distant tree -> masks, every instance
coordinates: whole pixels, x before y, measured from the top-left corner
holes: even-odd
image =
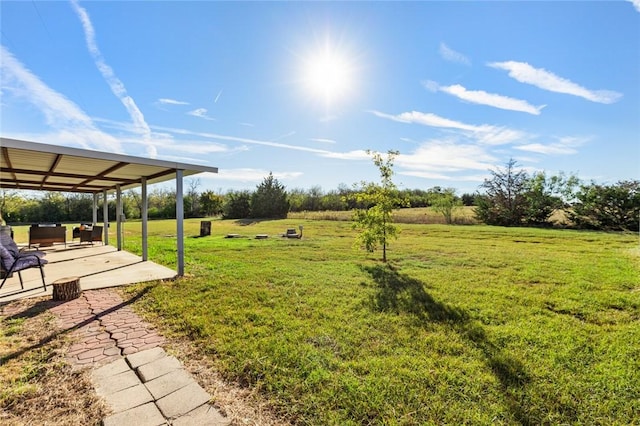
[[[131,215],[126,217],[133,217],[140,218],[142,215],[142,199],[141,194],[137,191],[132,189],[124,193],[125,203],[129,203]]]
[[[63,194],[59,192],[46,192],[41,202],[40,209],[40,213],[37,218],[37,222],[48,222],[53,223],[66,221],[68,217],[66,205],[66,200]]]
[[[202,192],[199,196],[199,204],[202,212],[205,216],[209,217],[218,215],[222,212],[223,200],[224,200],[221,195],[217,194],[210,190]]]
[[[64,221],[85,221],[90,222],[93,218],[92,205],[93,207],[93,198],[90,194],[74,193],[67,193],[65,199],[66,210],[64,216]]]
[[[454,212],[462,206],[462,202],[455,194],[455,189],[451,188],[446,188],[437,193],[432,194],[430,197],[430,204],[435,212],[442,214],[447,224],[452,224],[453,220]]]
[[[486,192],[476,198],[476,204],[475,215],[479,220],[491,225],[512,226],[517,226],[523,224],[528,202],[525,195],[529,179],[527,173],[523,170],[516,170],[517,164],[515,160],[511,159],[506,163],[506,168],[499,168],[495,170],[490,170],[491,175],[491,179],[485,179],[481,187]]]
[[[202,215],[200,211],[199,204],[200,199],[198,193],[198,187],[202,184],[199,178],[194,179],[188,179],[187,182],[188,188],[185,195],[183,202],[184,202],[185,212],[186,217],[198,217]]]
[[[373,162],[380,171],[381,184],[362,182],[359,191],[355,192],[354,196],[358,204],[370,206],[365,209],[355,209],[353,217],[353,229],[361,230],[356,239],[356,244],[365,248],[368,252],[374,252],[380,244],[383,250],[382,261],[387,262],[387,246],[391,238],[396,238],[399,230],[393,223],[392,213],[394,208],[404,203],[399,197],[397,189],[392,180],[393,172],[393,160],[400,152],[388,150],[386,161],[380,153],[368,151],[367,154],[372,156]]]
[[[4,190],[0,190],[0,216],[7,223],[20,222],[24,221],[25,210],[30,200],[28,200],[19,195],[16,191]]]
[[[543,171],[535,174],[527,181],[525,196],[527,203],[523,219],[525,224],[535,226],[549,225],[551,216],[556,210],[563,209],[573,196],[573,191],[579,180],[573,175],[567,176],[562,173],[554,176],[548,176]]]
[[[304,210],[303,206],[306,195],[306,191],[302,188],[295,188],[288,191],[289,211],[294,212],[299,212]]]
[[[251,193],[245,190],[243,191],[231,191],[226,194],[222,213],[223,219],[241,219],[250,217],[251,210],[250,209]]]
[[[303,202],[302,206],[302,210],[311,211],[319,211],[321,208],[321,203],[323,195],[324,195],[321,187],[317,185],[312,187],[306,192],[306,196]]]
[[[613,185],[600,185],[593,183],[586,185],[582,185],[576,194],[576,201],[568,213],[570,218],[578,227],[582,228],[612,230],[621,230],[638,231],[640,218],[640,180],[621,181]]]
[[[272,173],[270,173],[257,188],[251,197],[251,217],[258,218],[285,218],[289,210],[289,203],[287,199],[287,194],[283,185],[278,180],[274,178]]]
[[[331,190],[322,197],[320,208],[321,210],[338,211],[342,211],[347,210],[347,204],[343,196],[341,196],[340,192],[335,190]]]
[[[461,195],[461,199],[462,203],[464,206],[473,206],[475,202],[475,194],[465,193]]]

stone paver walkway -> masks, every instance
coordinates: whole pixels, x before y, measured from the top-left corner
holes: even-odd
[[[76,328],[72,333],[79,341],[70,348],[68,355],[73,364],[92,364],[108,362],[129,354],[159,346],[164,343],[164,339],[153,330],[150,324],[146,323],[127,306],[115,291],[108,289],[84,291],[81,297],[55,306],[51,310],[59,319],[60,326],[65,329]]]
[[[111,289],[83,291],[80,298],[56,305],[49,310],[57,316],[60,326],[64,329],[73,329],[72,334],[77,340],[70,348],[67,355],[71,363],[81,366],[93,367],[92,378],[97,394],[105,398],[114,413],[102,421],[105,426],[206,425],[228,425],[229,421],[220,414],[217,409],[209,404],[210,396],[192,377],[175,357],[169,355],[160,347],[164,340],[149,324],[145,322]]]

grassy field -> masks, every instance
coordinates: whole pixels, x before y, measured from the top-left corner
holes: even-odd
[[[640,254],[637,235],[536,229],[406,224],[388,253],[389,265],[379,263],[380,254],[353,250],[354,233],[348,222],[298,219],[250,223],[214,220],[210,237],[198,238],[199,220],[186,221],[186,277],[174,282],[143,284],[126,290],[133,294],[148,286],[149,290],[136,306],[168,333],[189,337],[227,379],[258,389],[281,418],[295,424],[334,425],[387,424],[640,424]],[[150,223],[150,259],[175,267],[175,222],[159,221]],[[133,252],[140,251],[139,223],[126,223],[125,248]],[[278,237],[286,228],[304,225],[304,238],[298,241]],[[269,240],[254,240],[255,234],[270,234]],[[223,238],[232,232],[247,238]]]

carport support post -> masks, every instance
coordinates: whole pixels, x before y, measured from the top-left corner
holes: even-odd
[[[122,203],[121,190],[120,185],[116,185],[116,212],[117,234],[117,250],[120,251],[122,250],[122,223],[121,219],[122,213]]]
[[[108,228],[109,221],[108,216],[108,209],[107,190],[103,190],[103,220],[104,224],[103,228],[104,236],[104,245],[108,245],[109,244],[109,240],[108,235],[109,237]]]
[[[147,180],[144,176],[141,179],[141,192],[142,204],[141,208],[142,230],[142,260],[147,262],[148,258],[148,211],[147,188]]]
[[[93,203],[92,214],[92,225],[96,225],[97,223],[97,219],[98,199],[98,193],[93,193]]]
[[[184,276],[184,223],[183,225],[184,217],[183,188],[183,170],[179,169],[176,169],[176,209],[177,231],[177,260],[178,264],[177,273],[178,276]]]

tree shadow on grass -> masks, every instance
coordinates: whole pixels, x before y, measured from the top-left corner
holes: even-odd
[[[463,309],[450,306],[436,300],[425,290],[426,286],[422,281],[401,273],[389,265],[378,265],[371,267],[362,267],[371,276],[377,286],[377,292],[372,296],[371,301],[372,308],[377,311],[384,312],[406,313],[415,316],[417,322],[423,326],[434,322],[446,324],[477,348],[481,350],[488,365],[499,382],[509,408],[516,419],[522,424],[537,424],[536,419],[530,417],[520,401],[523,389],[529,382],[530,378],[521,362],[511,357],[490,339],[482,326],[472,319],[468,312]]]

